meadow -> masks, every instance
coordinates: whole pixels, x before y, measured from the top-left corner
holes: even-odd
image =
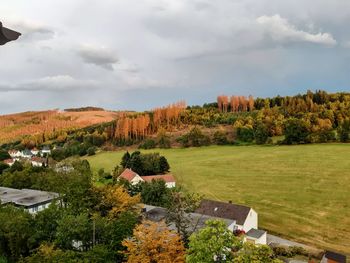
[[[167,158],[171,167],[171,171],[175,176],[178,182],[190,190],[201,193],[207,198],[244,204],[252,207],[259,213],[259,227],[290,239],[321,248],[326,248],[350,254],[350,144],[318,144],[316,145],[281,146],[213,146],[197,148],[175,149],[155,149],[148,152],[159,152]],[[123,151],[116,152],[102,152],[88,159],[95,174],[101,167],[110,172],[120,161]]]

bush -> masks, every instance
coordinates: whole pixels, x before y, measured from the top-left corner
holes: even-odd
[[[87,151],[87,155],[90,156],[92,156],[96,154],[95,149],[95,147],[90,147]]]
[[[242,127],[238,127],[236,130],[236,135],[238,140],[245,142],[252,142],[254,139],[254,131],[252,127],[248,126],[244,126]]]
[[[226,132],[220,131],[216,131],[214,134],[213,138],[215,143],[215,144],[220,145],[225,145],[229,144],[229,142],[226,135]]]
[[[307,123],[304,120],[300,119],[292,118],[288,120],[287,120],[285,124],[285,143],[288,144],[308,143],[309,141],[308,139],[309,131]]]
[[[156,142],[152,139],[146,139],[146,141],[138,147],[141,149],[154,149],[156,146]]]
[[[198,128],[196,127],[192,129],[191,128],[190,132],[178,138],[177,141],[181,143],[183,147],[196,147],[205,146],[210,144],[210,138],[202,133],[202,131]]]
[[[256,143],[257,144],[261,145],[266,143],[268,139],[268,130],[266,126],[262,123],[259,123],[256,127],[254,134],[255,139]]]

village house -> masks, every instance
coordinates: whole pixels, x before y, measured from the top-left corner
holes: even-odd
[[[126,180],[132,184],[133,185],[135,185],[141,182],[150,182],[153,180],[164,180],[166,185],[168,188],[172,188],[176,186],[176,182],[174,177],[170,174],[161,175],[141,176],[139,175],[135,172],[128,168],[126,168],[118,178],[118,180],[122,179]]]
[[[267,233],[266,231],[253,228],[252,228],[245,234],[244,241],[246,242],[250,242],[257,245],[257,244],[266,245],[267,243]]]
[[[3,162],[11,167],[15,162],[17,160],[11,159],[7,159],[3,161]]]
[[[15,150],[12,150],[8,151],[8,152],[11,157],[12,158],[14,159],[22,157],[22,155],[21,151]]]
[[[44,145],[41,151],[41,156],[44,156],[51,155],[51,151],[49,146],[45,145],[45,147]]]
[[[36,156],[37,156],[40,151],[36,148],[33,148],[31,151],[32,154]]]
[[[235,204],[231,202],[226,203],[217,201],[204,199],[201,203],[199,208],[194,212],[198,213],[216,217],[223,218],[231,219],[237,221],[236,230],[242,230],[246,233],[253,228],[256,229],[258,228],[258,216],[256,212],[251,208],[246,206]]]
[[[32,166],[37,167],[41,167],[45,165],[46,161],[46,159],[39,157],[33,156],[30,160],[30,161],[32,165]]]
[[[51,203],[59,197],[58,193],[49,192],[27,189],[22,189],[22,190],[4,187],[0,187],[0,197],[1,205],[12,204],[17,207],[21,207],[27,210],[29,213],[34,214],[47,208],[48,208]]]
[[[236,223],[234,220],[219,218],[205,215],[196,213],[187,213],[183,216],[186,216],[188,220],[188,224],[186,229],[188,233],[192,233],[198,231],[206,226],[206,221],[211,220],[219,220],[223,221],[228,229],[233,232],[234,231],[234,227]],[[144,216],[149,220],[155,222],[159,222],[167,219],[167,211],[165,208],[147,205],[144,205]],[[177,229],[174,223],[169,223],[171,224],[167,224],[167,225],[170,230],[174,230],[176,231]]]
[[[26,149],[22,151],[22,157],[26,159],[30,159],[33,155],[31,151],[27,149]]]
[[[345,255],[340,254],[335,252],[327,251],[326,251],[320,263],[346,263],[347,260]]]
[[[257,212],[253,209],[249,207],[231,203],[233,202],[222,202],[211,200],[203,199],[198,209],[194,210],[197,213],[219,218],[234,220],[236,223],[234,227],[234,231],[244,231],[245,235],[245,240],[257,244],[266,244],[267,240],[267,235],[266,231],[258,230],[258,216]]]

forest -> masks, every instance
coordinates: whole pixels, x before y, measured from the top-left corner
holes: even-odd
[[[73,155],[92,155],[97,148],[102,147],[113,150],[117,147],[132,146],[148,149],[153,148],[186,147],[216,144],[220,145],[227,144],[237,145],[256,144],[299,144],[337,142],[350,142],[350,93],[339,93],[329,94],[324,91],[309,91],[305,94],[293,96],[266,98],[257,98],[241,96],[229,96],[221,95],[217,97],[217,102],[207,103],[202,106],[188,106],[182,101],[163,107],[144,112],[119,112],[115,120],[79,129],[62,131],[58,129],[48,137],[45,133],[26,137],[21,140],[3,145],[2,149],[17,148],[28,148],[48,144],[57,149],[53,154],[55,159],[60,160]]]

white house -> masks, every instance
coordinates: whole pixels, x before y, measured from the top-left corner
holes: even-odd
[[[44,146],[41,151],[41,155],[43,156],[46,155],[50,155],[51,154],[51,150],[50,150],[49,146]]]
[[[206,221],[211,220],[220,220],[225,223],[226,227],[232,232],[236,223],[234,220],[218,218],[196,213],[186,213],[182,216],[186,217],[188,223],[186,227],[187,233],[192,233],[198,231],[206,226]],[[166,208],[159,207],[148,205],[144,205],[144,209],[143,211],[146,218],[154,222],[159,222],[167,219],[168,213]],[[170,230],[177,230],[176,226],[174,222],[169,222],[167,225]]]
[[[141,182],[150,182],[153,180],[163,180],[168,188],[172,188],[176,186],[176,182],[174,177],[170,174],[161,175],[143,176],[138,175],[137,173],[128,168],[123,171],[123,173],[117,178],[119,179],[123,179],[128,181],[133,185],[135,185]]]
[[[123,179],[128,181],[133,185],[135,185],[139,183],[144,181],[138,174],[130,169],[126,168],[118,178],[119,179]]]
[[[167,187],[168,188],[172,188],[176,186],[176,182],[174,177],[170,174],[166,174],[164,175],[145,176],[141,176],[142,179],[146,182],[152,182],[152,180],[164,180]]]
[[[198,213],[220,218],[224,218],[229,219],[237,221],[236,222],[235,230],[242,230],[246,233],[252,229],[258,229],[258,215],[255,210],[249,207],[228,202],[228,203],[204,199],[201,203],[199,208],[194,212]]]
[[[33,155],[31,151],[27,149],[26,149],[22,151],[22,156],[21,157],[28,159],[30,159]]]
[[[256,245],[260,244],[261,245],[266,245],[267,243],[267,232],[263,230],[259,230],[254,228],[252,228],[245,234],[244,241],[246,242],[250,242]]]
[[[39,151],[37,148],[33,148],[31,151],[32,154],[36,156],[38,155]]]
[[[4,187],[0,187],[0,197],[1,205],[12,204],[18,207],[22,207],[30,212],[28,213],[34,214],[47,208],[48,208],[51,203],[59,197],[58,193],[49,192],[27,189],[22,189],[22,190]]]
[[[32,166],[37,167],[41,167],[45,164],[46,160],[40,157],[37,157],[35,156],[31,158],[30,163],[31,161]]]
[[[13,159],[22,157],[22,155],[21,151],[15,150],[9,150],[8,152],[9,154]]]

